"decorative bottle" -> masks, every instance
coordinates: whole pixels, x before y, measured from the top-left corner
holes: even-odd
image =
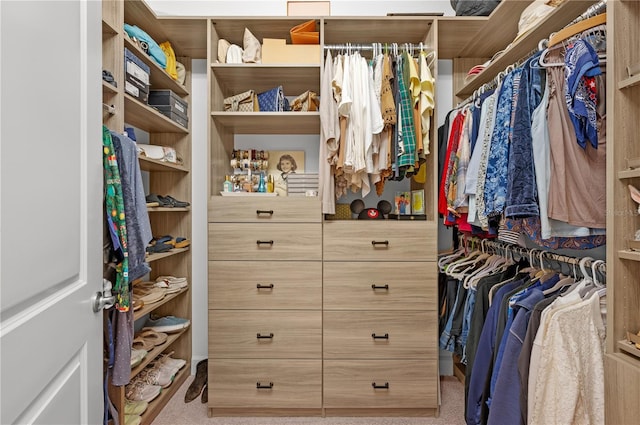
[[[233,192],[233,184],[230,179],[230,177],[231,176],[227,175],[225,176],[225,180],[223,184],[223,192]]]
[[[257,191],[261,193],[265,193],[267,191],[266,189],[265,178],[266,180],[264,173],[261,173],[260,177],[259,178],[259,183]]]

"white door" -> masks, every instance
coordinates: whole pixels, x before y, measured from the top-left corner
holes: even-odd
[[[102,388],[102,312],[92,312],[92,296],[101,288],[102,216],[101,97],[101,2],[93,0],[54,1],[0,0],[0,392],[0,424],[100,424],[103,415]]]

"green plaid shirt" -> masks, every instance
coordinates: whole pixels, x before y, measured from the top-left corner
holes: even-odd
[[[405,72],[404,65],[407,60],[411,60],[405,51],[400,58],[400,62],[397,68],[397,74],[398,88],[400,95],[401,120],[398,135],[398,149],[397,166],[400,167],[414,166],[416,161],[416,138],[413,114],[413,108],[411,98],[404,76]]]

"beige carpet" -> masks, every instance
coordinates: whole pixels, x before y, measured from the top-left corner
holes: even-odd
[[[202,404],[199,398],[189,403],[184,403],[184,395],[193,378],[188,378],[172,399],[154,421],[153,425],[272,425],[436,425],[464,425],[464,386],[454,377],[441,377],[442,404],[439,418],[411,418],[399,417],[395,418],[383,417],[330,417],[325,418],[315,417],[277,417],[273,418],[239,417],[220,417],[208,418],[206,404]]]

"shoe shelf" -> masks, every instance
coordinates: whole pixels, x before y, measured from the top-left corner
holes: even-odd
[[[639,261],[640,263],[640,251],[621,250],[619,251],[618,252],[618,256],[620,259],[624,259],[634,261]]]
[[[135,377],[138,374],[150,363],[153,361],[165,350],[185,332],[189,329],[188,327],[177,332],[168,334],[167,341],[160,345],[149,351],[140,364],[131,370],[131,378]]]
[[[625,352],[634,356],[638,359],[640,359],[640,349],[637,349],[636,342],[640,341],[640,337],[629,332],[628,333],[628,338],[626,339],[617,341],[617,346],[620,350]]]
[[[231,132],[236,134],[319,134],[320,130],[320,117],[319,112],[232,112],[216,111],[211,113],[215,122],[220,124],[225,127]]]
[[[618,87],[619,89],[623,89],[640,84],[640,74],[633,76],[625,79],[618,82]]]
[[[163,298],[157,302],[149,304],[145,304],[142,308],[134,312],[134,321],[139,319],[155,310],[159,307],[165,304],[175,298],[188,291],[189,287],[182,288],[180,291],[174,293],[168,294]]]
[[[164,115],[152,107],[142,103],[129,94],[125,93],[124,95],[126,114],[126,119],[127,123],[144,131],[151,133],[181,133],[188,134],[189,130]]]
[[[147,207],[147,210],[149,213],[154,212],[186,212],[190,211],[190,207]]]
[[[154,418],[159,414],[169,401],[175,394],[190,375],[190,371],[189,367],[185,366],[177,373],[171,385],[167,388],[163,388],[160,394],[153,400],[149,404],[146,410],[141,416],[142,419],[141,424],[151,424]]]
[[[103,95],[106,94],[117,94],[118,92],[118,88],[109,83],[105,81],[102,82],[103,90]]]
[[[157,253],[151,254],[146,257],[146,261],[149,263],[171,256],[181,254],[189,250],[189,247],[185,248],[174,248],[169,251],[160,253]]]
[[[190,170],[186,167],[182,165],[174,163],[152,159],[144,156],[139,156],[139,163],[142,171],[167,172],[181,172],[188,173]]]
[[[135,44],[129,37],[125,35],[124,40],[125,47],[131,51],[151,68],[150,79],[150,86],[153,88],[171,89],[175,93],[181,96],[190,94],[185,87],[175,80],[162,68],[146,53]]]

